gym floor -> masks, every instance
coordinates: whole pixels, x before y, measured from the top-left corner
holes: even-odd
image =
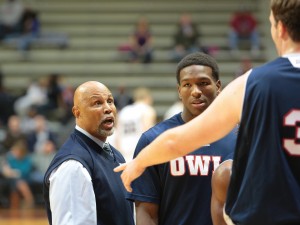
[[[46,214],[46,212],[44,208],[24,209],[15,209],[13,210],[0,208],[0,225],[49,225]]]

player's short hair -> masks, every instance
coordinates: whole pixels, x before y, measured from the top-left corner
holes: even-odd
[[[212,75],[216,82],[217,81],[219,80],[219,68],[215,59],[211,56],[202,52],[195,52],[197,53],[192,53],[186,56],[178,63],[176,73],[177,83],[180,84],[180,71],[186,67],[193,65],[198,65],[207,66],[211,68],[212,70]]]
[[[300,1],[298,0],[271,0],[271,9],[273,13],[274,18],[276,22],[281,21],[286,28],[291,38],[294,42],[300,42]]]
[[[140,87],[136,88],[133,92],[133,97],[134,101],[138,101],[143,100],[149,98],[151,98],[152,94],[151,96],[151,91],[147,88],[143,87]]]

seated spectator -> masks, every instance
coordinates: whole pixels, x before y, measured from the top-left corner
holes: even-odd
[[[118,111],[119,111],[126,106],[133,103],[133,99],[131,95],[127,92],[126,87],[124,85],[120,85],[117,90],[117,93],[114,94],[114,97],[115,105]]]
[[[40,151],[32,153],[31,155],[34,168],[33,172],[31,174],[30,178],[31,184],[31,188],[34,192],[34,194],[37,204],[40,200],[40,202],[44,201],[42,199],[42,192],[43,188],[42,188],[44,176],[48,167],[50,163],[54,157],[57,150],[55,144],[50,140],[48,140],[44,142],[44,143],[41,147]]]
[[[28,114],[29,110],[31,110],[33,106],[34,107],[40,106],[40,105],[44,104],[47,100],[47,83],[46,78],[42,77],[37,80],[35,80],[31,81],[27,88],[25,95],[21,96],[17,98],[14,104],[14,109],[16,113],[20,116],[24,116]]]
[[[51,141],[55,146],[56,148],[57,142],[57,137],[55,133],[50,129],[47,123],[47,121],[45,117],[41,115],[36,115],[34,119],[35,121],[34,131],[27,135],[28,148],[31,153],[35,153],[42,152],[45,144],[49,141]]]
[[[5,88],[3,80],[4,76],[0,69],[0,107],[1,111],[0,116],[0,127],[6,127],[7,125],[8,120],[11,115],[15,113],[14,112],[13,105],[16,98],[15,96],[14,96]]]
[[[34,171],[31,175],[31,181],[36,182],[41,184],[43,182],[43,178],[46,171],[56,152],[57,148],[54,143],[50,140],[46,140],[41,147],[40,151],[32,154],[32,159],[34,167]]]
[[[144,17],[140,17],[138,21],[134,31],[130,37],[130,58],[131,62],[137,62],[148,63],[152,62],[153,56],[153,45],[152,47],[153,38],[151,33],[149,24],[148,20]]]
[[[61,109],[61,113],[58,119],[64,125],[72,121],[73,113],[72,114],[73,100],[74,92],[75,90],[73,86],[69,84],[61,84],[62,88],[62,100]]]
[[[63,116],[58,114],[62,113],[60,112],[65,110],[65,103],[63,97],[63,93],[64,87],[61,82],[62,77],[60,74],[56,73],[51,73],[47,78],[47,82],[46,93],[47,97],[45,103],[41,104],[36,107],[37,111],[37,113],[45,116],[48,118],[54,118],[54,120],[60,119],[57,117],[59,117]]]
[[[21,0],[5,0],[0,7],[0,40],[1,40],[6,37],[13,34],[19,34],[21,30],[21,19],[24,11],[24,7]]]
[[[27,111],[27,114],[22,116],[20,116],[21,120],[21,126],[23,133],[25,133],[27,135],[31,133],[35,130],[35,118],[38,114],[37,113],[36,108],[35,106],[31,106]]]
[[[259,36],[257,29],[257,21],[250,11],[245,8],[240,9],[234,13],[230,21],[229,43],[230,49],[233,54],[236,54],[238,51],[240,42],[245,40],[250,42],[251,52],[253,55],[257,55],[260,47]]]
[[[7,129],[3,140],[0,144],[1,146],[1,150],[0,152],[4,153],[8,152],[17,140],[21,139],[25,139],[26,137],[25,133],[22,131],[21,124],[21,120],[19,116],[15,115],[11,115],[8,120]]]
[[[35,11],[30,9],[26,9],[24,13],[21,22],[21,35],[18,44],[18,48],[24,56],[26,54],[29,49],[31,44],[39,37],[40,31],[40,22],[38,17],[38,13]]]
[[[9,151],[6,156],[4,162],[1,166],[3,176],[9,180],[10,190],[11,191],[10,196],[10,208],[20,208],[21,206],[25,208],[29,208],[33,207],[34,203],[34,198],[30,188],[30,175],[33,169],[33,165],[29,154],[28,154],[26,142],[24,139],[19,139],[14,143]],[[21,202],[22,199],[24,199],[24,203]]]
[[[195,52],[202,50],[200,46],[199,40],[201,36],[196,24],[193,22],[191,16],[187,13],[185,13],[181,15],[177,24],[177,28],[175,33],[173,37],[174,42],[173,47],[172,54],[171,56],[173,61],[177,62],[179,61],[185,56],[190,53]]]
[[[62,49],[68,46],[68,38],[65,34],[61,33],[47,32],[42,32],[41,27],[40,18],[39,20],[38,12],[32,9],[28,8],[24,12],[20,24],[20,32],[13,35],[7,37],[3,39],[3,43],[16,45],[21,54],[24,59],[28,59],[29,50],[33,43],[36,43],[50,45],[55,45]]]

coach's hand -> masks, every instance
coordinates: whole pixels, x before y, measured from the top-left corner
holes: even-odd
[[[128,192],[132,192],[131,183],[131,182],[137,178],[144,172],[145,168],[141,168],[138,164],[135,159],[127,163],[122,164],[115,168],[114,167],[114,172],[118,172],[123,171],[121,175],[121,178],[124,186]]]

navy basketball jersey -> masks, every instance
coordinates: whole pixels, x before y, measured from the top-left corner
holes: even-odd
[[[293,55],[288,58],[281,57],[260,67],[253,69],[247,80],[242,116],[235,153],[234,157],[231,181],[229,187],[226,205],[226,212],[235,224],[252,225],[289,225],[300,224],[300,68],[300,55]]]
[[[141,177],[140,177],[132,183],[133,192],[127,194],[128,199],[159,204],[159,225],[168,225],[172,224],[181,225],[185,224],[192,225],[212,225],[210,210],[211,192],[211,177],[213,172],[221,162],[228,159],[232,159],[236,141],[236,133],[232,132],[221,140],[213,143],[208,143],[207,146],[202,147],[187,155],[173,160],[167,163],[161,164],[156,166],[148,167]],[[138,143],[135,152],[135,156],[146,146],[154,140],[159,135],[166,130],[184,124],[180,113],[171,118],[158,124],[143,134]]]

